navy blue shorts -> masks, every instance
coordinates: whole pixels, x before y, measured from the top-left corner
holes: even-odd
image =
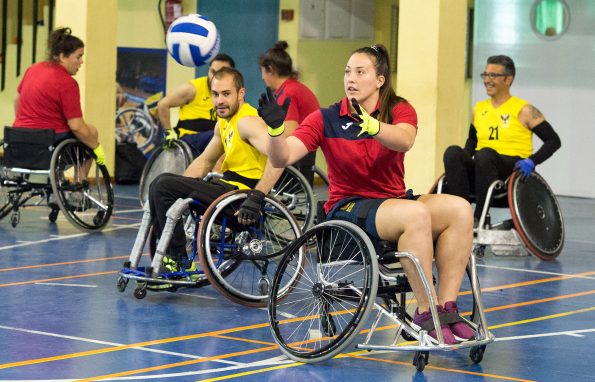
[[[346,198],[336,203],[326,216],[326,219],[336,219],[349,221],[357,225],[361,228],[374,240],[384,240],[379,237],[376,227],[375,219],[378,209],[383,202],[390,198],[369,199],[357,198]],[[420,195],[414,195],[409,189],[403,199],[417,200]],[[362,210],[364,207],[368,211]]]

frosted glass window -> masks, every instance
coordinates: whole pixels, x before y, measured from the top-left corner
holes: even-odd
[[[547,39],[557,39],[567,30],[569,22],[569,8],[564,0],[536,0],[532,7],[531,14],[531,24],[534,31],[541,37]]]

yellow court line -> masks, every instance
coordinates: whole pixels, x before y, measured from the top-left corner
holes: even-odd
[[[276,347],[276,343],[268,341],[264,341],[249,339],[238,337],[234,337],[222,335],[214,335],[213,337],[237,341],[267,345],[275,345]]]
[[[226,329],[203,333],[153,340],[131,344],[109,347],[87,351],[67,354],[56,356],[27,360],[4,364],[0,364],[0,370],[15,367],[69,359],[82,357],[129,349],[133,348],[150,346],[160,344],[170,343],[180,341],[189,340],[242,331],[263,328],[269,326],[268,322],[264,323],[251,325]]]
[[[207,379],[201,380],[196,382],[212,382],[229,379],[239,377],[251,375],[261,373],[278,370],[303,365],[303,363],[296,362],[282,365],[274,366],[266,368],[238,373],[231,375],[224,376]]]
[[[494,325],[489,327],[490,330],[505,327],[524,324],[541,321],[551,319],[563,317],[575,314],[583,313],[595,310],[595,306],[593,307],[585,308],[572,311],[564,312],[551,315],[538,317],[529,319],[516,321],[502,324]]]
[[[31,269],[47,267],[76,264],[81,263],[86,263],[102,261],[114,260],[126,258],[130,256],[117,256],[115,257],[107,257],[94,259],[80,260],[71,261],[65,262],[60,262],[43,264],[26,266],[0,269],[0,272],[14,271],[16,270]]]
[[[210,361],[256,353],[260,353],[265,351],[276,350],[277,346],[275,345],[266,347],[242,351],[197,359],[179,362],[178,363],[155,366],[141,369],[125,371],[105,375],[86,378],[76,381],[97,381],[105,379],[120,377],[141,373],[161,370],[170,368],[190,365],[202,363]]]
[[[426,365],[424,369],[429,369],[441,371],[445,371],[454,373],[474,375],[478,376],[487,377],[506,380],[512,381],[527,382],[534,382],[531,380],[521,379],[517,378],[499,375],[461,370],[458,369],[446,368],[430,365]],[[348,357],[369,360],[377,362],[381,362],[385,363],[402,365],[411,366],[411,362],[402,362],[390,360],[379,358],[369,357],[357,355],[351,355],[347,354]]]
[[[5,284],[0,284],[0,287],[5,287],[31,284],[48,282],[61,280],[74,279],[95,276],[104,275],[117,273],[119,271],[107,271],[105,272],[100,272],[84,274],[67,276],[60,277],[54,278],[42,279],[26,281],[9,283]]]
[[[62,360],[88,356],[93,355],[123,350],[132,348],[180,341],[201,338],[223,334],[262,328],[269,326],[268,322],[264,323],[251,325],[220,330],[216,331],[176,337],[148,341],[126,345],[117,346],[87,351],[37,359],[28,360],[4,364],[0,364],[0,369],[4,369],[9,368]],[[555,318],[555,317],[583,312],[580,310],[570,312],[546,317]],[[490,327],[490,329],[514,325],[514,323],[511,323]],[[519,323],[531,322],[529,320],[519,321]],[[589,308],[583,311],[589,311],[595,308]],[[491,309],[497,310],[497,308],[486,309],[487,312]],[[534,322],[540,319],[533,319]],[[575,294],[568,296],[574,296]]]

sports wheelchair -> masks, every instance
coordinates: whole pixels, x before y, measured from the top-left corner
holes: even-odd
[[[288,166],[274,186],[270,193],[285,205],[293,213],[303,231],[312,225],[316,214],[316,201],[312,188],[303,175],[294,166]],[[187,143],[181,140],[176,140],[169,144],[164,144],[155,150],[144,167],[139,186],[139,199],[142,206],[147,202],[150,184],[159,174],[167,172],[181,175],[193,160],[192,152]]]
[[[525,256],[529,253],[543,260],[554,260],[562,250],[565,238],[564,223],[560,207],[556,198],[549,186],[540,174],[534,171],[526,180],[522,180],[518,173],[514,172],[505,181],[497,180],[490,185],[476,231],[474,242],[474,252],[479,257],[483,257],[488,250],[499,256]],[[508,209],[510,217],[494,223],[490,211],[492,207]],[[448,193],[448,183],[442,175],[431,188],[430,193]],[[475,195],[471,195],[471,200],[475,201]]]
[[[114,194],[109,174],[106,167],[95,163],[96,158],[92,150],[76,139],[65,139],[54,148],[54,131],[47,129],[32,129],[5,127],[3,141],[4,155],[0,164],[0,219],[10,214],[11,226],[16,227],[20,220],[20,207],[35,206],[46,204],[51,208],[48,218],[52,222],[56,221],[60,210],[67,220],[77,228],[85,232],[96,232],[102,230],[110,219],[113,209]]]
[[[412,326],[412,317],[415,309],[409,284],[398,259],[409,258],[415,265],[431,302],[430,281],[424,277],[420,262],[410,253],[398,252],[388,242],[373,243],[365,232],[355,224],[340,220],[328,220],[314,226],[290,244],[285,250],[274,277],[269,297],[268,312],[273,337],[283,353],[294,361],[312,363],[330,359],[347,348],[364,327],[371,312],[375,309],[377,313],[363,343],[357,345],[358,349],[376,350],[415,351],[413,362],[418,371],[422,371],[428,362],[430,351],[444,350],[448,351],[469,348],[471,360],[475,363],[481,362],[487,344],[495,339],[489,331],[482,307],[479,283],[475,266],[475,258],[472,254],[466,271],[470,282],[470,291],[462,294],[470,295],[472,302],[472,314],[469,320],[464,319],[475,331],[475,339],[452,345],[445,344],[441,331],[437,330],[437,339],[431,338],[425,330],[415,330]],[[440,328],[437,312],[433,304],[431,308],[435,327]],[[298,257],[304,257],[303,261],[295,262]],[[294,281],[296,272],[299,278]]]
[[[229,299],[246,306],[265,306],[272,278],[283,249],[292,241],[301,235],[301,229],[292,214],[285,205],[269,195],[265,197],[260,220],[254,225],[246,226],[239,224],[235,215],[248,193],[244,190],[236,190],[222,195],[208,206],[204,206],[194,198],[178,199],[167,212],[167,221],[160,239],[156,245],[150,266],[146,267],[139,266],[142,252],[147,240],[151,235],[150,208],[145,203],[143,219],[128,261],[124,263],[117,285],[119,291],[124,292],[130,279],[136,280],[135,297],[141,299],[145,297],[148,289],[156,289],[155,285],[166,285],[166,290],[173,291],[180,287],[199,287],[209,283]],[[179,220],[184,218],[189,259],[183,263],[179,272],[169,272],[162,270],[161,264],[167,249],[175,226]],[[287,291],[297,278],[297,274],[286,280],[288,285],[280,286],[280,292]],[[191,270],[192,264],[199,261],[202,268]],[[303,262],[303,256],[296,256],[295,262]]]

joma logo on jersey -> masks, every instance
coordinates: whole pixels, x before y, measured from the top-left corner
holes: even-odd
[[[505,128],[509,127],[510,123],[510,114],[501,114],[500,117],[501,123],[501,127]]]

